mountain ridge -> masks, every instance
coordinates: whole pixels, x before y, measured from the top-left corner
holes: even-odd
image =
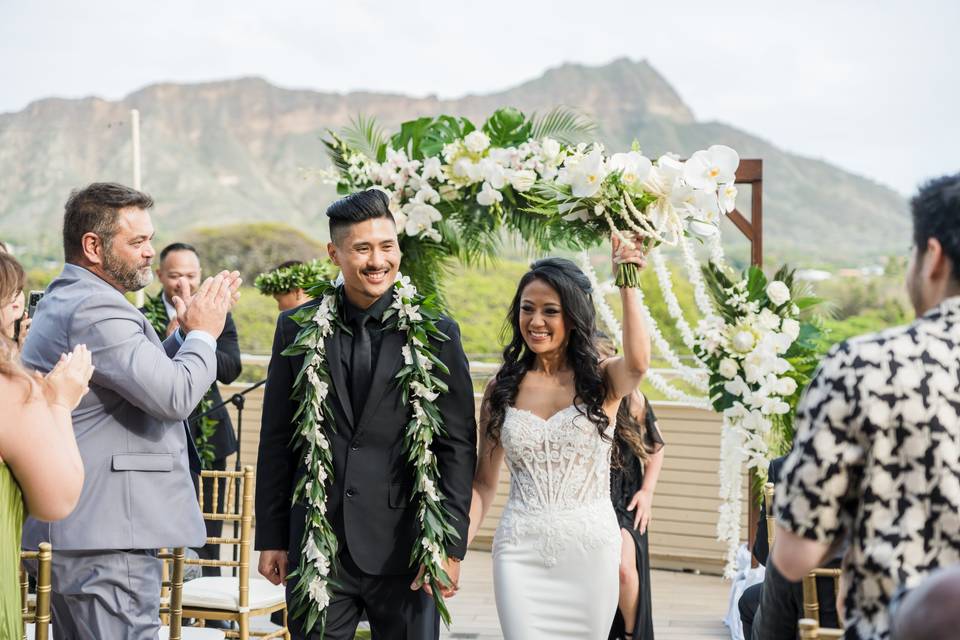
[[[788,153],[769,141],[719,121],[699,121],[670,83],[647,62],[621,58],[604,65],[563,64],[546,70],[538,77],[500,91],[445,98],[364,91],[338,93],[279,87],[258,75],[195,83],[157,82],[138,89],[119,100],[50,97],[35,101],[19,112],[0,114],[0,234],[26,249],[53,258],[59,256],[59,221],[69,189],[97,180],[130,181],[129,108],[141,110],[143,186],[157,201],[155,213],[162,239],[192,227],[244,221],[278,220],[297,225],[319,238],[326,234],[322,211],[335,195],[331,186],[304,179],[304,170],[328,166],[319,138],[325,130],[342,127],[358,114],[373,116],[389,131],[413,116],[453,113],[479,121],[505,104],[540,113],[562,103],[577,109],[597,122],[597,137],[613,149],[626,149],[635,138],[651,157],[667,151],[687,154],[715,143],[729,144],[744,156],[764,159],[765,246],[771,259],[785,259],[806,264],[858,264],[902,251],[902,238],[909,228],[904,198],[888,187],[830,164],[827,160]]]

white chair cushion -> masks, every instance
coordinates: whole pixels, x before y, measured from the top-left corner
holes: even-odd
[[[225,640],[225,633],[219,629],[191,627],[181,627],[181,634],[182,640]],[[159,634],[159,640],[169,640],[170,630],[168,626],[161,626]]]
[[[214,609],[233,611],[239,611],[239,579],[232,577],[202,577],[184,583],[182,595],[182,607]],[[249,593],[248,606],[251,611],[283,603],[285,599],[285,587],[281,585],[274,585],[264,579],[250,579],[249,584]]]

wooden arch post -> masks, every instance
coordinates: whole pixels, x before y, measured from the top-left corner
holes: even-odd
[[[728,218],[735,225],[751,244],[751,265],[763,268],[762,207],[763,168],[762,159],[742,159],[736,173],[735,185],[747,184],[751,186],[750,221],[736,209],[728,214]],[[754,468],[750,474],[748,485],[748,544],[752,552],[756,531],[754,525],[759,515],[759,496],[756,492],[756,472]]]

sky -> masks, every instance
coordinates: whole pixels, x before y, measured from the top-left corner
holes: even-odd
[[[404,1],[170,0],[149,3],[138,0],[0,0],[0,113],[21,110],[32,101],[50,96],[119,98],[146,85],[162,81],[193,82],[256,75],[284,87],[340,92],[366,90],[447,97],[503,90],[566,62],[600,65],[620,57],[648,61],[667,78],[700,121],[720,120],[762,137],[787,150],[828,161],[892,187],[908,196],[922,180],[960,170],[960,84],[957,70],[960,42],[952,33],[960,23],[960,3],[953,0],[808,0],[802,3],[758,2],[563,0]]]

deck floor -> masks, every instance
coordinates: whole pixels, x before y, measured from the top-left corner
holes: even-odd
[[[723,622],[729,598],[729,584],[719,577],[669,571],[653,571],[651,578],[656,640],[709,640],[729,638],[729,633]],[[471,551],[464,560],[461,578],[461,589],[457,596],[448,601],[453,619],[451,629],[441,634],[441,638],[468,640],[498,640],[502,638],[497,618],[493,592],[491,556],[488,552]]]

